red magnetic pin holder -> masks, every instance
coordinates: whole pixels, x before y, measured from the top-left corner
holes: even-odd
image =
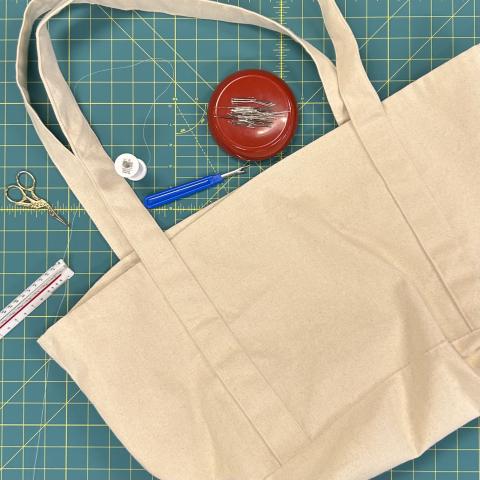
[[[208,122],[211,134],[222,149],[231,155],[246,161],[259,161],[268,159],[278,154],[291,142],[298,124],[298,112],[296,100],[289,86],[281,79],[272,73],[262,70],[242,70],[227,77],[218,85],[210,100],[208,110]],[[272,123],[267,126],[249,128],[245,126],[236,125],[226,117],[232,106],[233,98],[254,98],[263,102],[273,102],[272,110],[277,113]]]

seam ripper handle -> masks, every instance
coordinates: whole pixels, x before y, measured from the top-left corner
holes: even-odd
[[[219,174],[215,175],[207,176],[182,185],[177,186],[149,195],[144,198],[144,206],[148,209],[153,209],[172,202],[189,196],[195,193],[200,192],[219,184],[224,181],[224,176]]]

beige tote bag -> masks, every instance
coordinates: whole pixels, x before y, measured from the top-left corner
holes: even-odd
[[[336,67],[316,49],[279,24],[244,9],[207,0],[90,0],[107,7],[145,10],[258,25],[290,36],[307,50],[316,63],[339,127],[266,171],[219,202],[163,233],[124,180],[115,174],[112,163],[81,112],[58,67],[45,24],[73,0],[32,0],[26,10],[18,49],[17,76],[28,113],[51,157],[120,260],[68,315],[48,330],[39,343],[75,380],[125,446],[147,470],[163,480],[365,480],[418,455],[435,442],[480,414],[480,46],[472,48],[381,103],[365,73],[354,37],[333,0],[320,0],[326,26],[336,48]],[[63,147],[31,107],[26,87],[27,48],[34,20],[43,15],[36,30],[39,69],[54,111],[72,150]]]

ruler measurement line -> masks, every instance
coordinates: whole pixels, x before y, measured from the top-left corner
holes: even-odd
[[[61,274],[56,277],[41,290],[29,300],[18,310],[13,312],[12,316],[0,324],[0,329],[2,328],[15,318],[16,316],[24,310],[37,298],[44,292],[59,279],[61,278]]]
[[[59,260],[50,268],[31,284],[19,295],[5,307],[0,312],[0,340],[18,325],[30,314],[47,299],[62,285],[70,278],[74,275],[74,272],[67,266],[63,260]]]

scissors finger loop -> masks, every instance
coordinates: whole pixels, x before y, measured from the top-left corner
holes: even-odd
[[[36,184],[36,180],[34,176],[29,171],[24,170],[20,171],[16,174],[16,180],[18,187],[22,188],[25,190],[32,192],[34,191]],[[22,181],[22,176],[24,176],[26,181]]]
[[[24,189],[17,185],[10,185],[5,188],[5,196],[8,201],[14,204],[19,205],[23,205],[28,199],[28,198],[25,193]],[[11,194],[12,191],[16,191],[21,193],[21,198],[14,198]]]

